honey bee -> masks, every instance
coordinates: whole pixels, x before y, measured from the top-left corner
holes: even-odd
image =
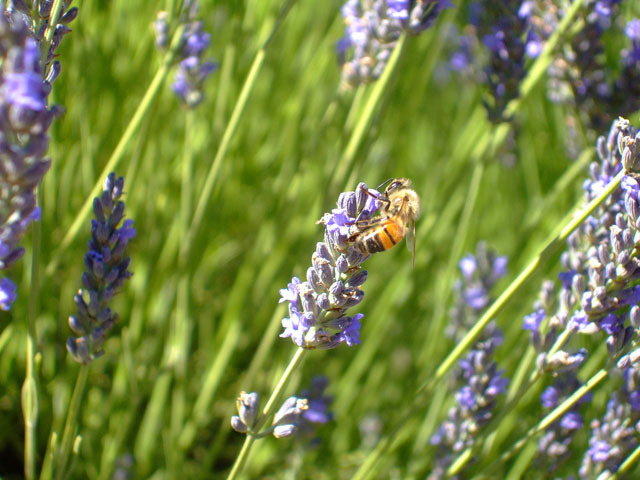
[[[356,232],[348,239],[354,243],[354,247],[364,255],[368,255],[390,249],[406,236],[408,248],[412,251],[412,262],[415,262],[415,220],[419,214],[420,208],[420,199],[416,192],[410,188],[411,184],[410,180],[403,178],[392,179],[382,194],[376,194],[364,189],[367,194],[375,197],[381,202],[380,215],[368,220],[355,223]]]

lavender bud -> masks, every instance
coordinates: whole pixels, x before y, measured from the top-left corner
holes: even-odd
[[[640,307],[636,305],[635,305],[631,307],[629,314],[630,322],[633,327],[637,329],[640,328]]]
[[[361,270],[350,278],[346,284],[350,287],[358,287],[365,283],[366,279],[367,279],[368,273],[366,270]]]
[[[323,293],[319,295],[318,296],[316,300],[316,301],[319,307],[324,310],[328,310],[331,309],[331,302],[329,301],[329,297],[327,293]]]
[[[321,293],[325,290],[321,283],[320,278],[317,273],[313,267],[309,267],[307,271],[307,281],[315,293]]]
[[[255,423],[257,417],[258,411],[259,395],[255,392],[247,393],[243,391],[237,399],[236,404],[239,418],[244,425],[251,431]]]
[[[312,263],[314,268],[320,279],[321,283],[328,286],[332,284],[333,278],[333,268],[330,262],[324,258],[320,257],[316,252],[312,257]]]
[[[345,255],[341,254],[336,261],[336,267],[340,273],[344,273],[348,270],[349,266],[348,261]]]
[[[358,212],[363,210],[368,199],[368,195],[366,192],[368,191],[367,187],[365,183],[359,183],[355,191],[356,203]],[[354,218],[357,215],[353,215]]]
[[[245,433],[249,432],[247,427],[242,421],[239,416],[235,415],[231,417],[231,425],[234,430],[240,433]]]

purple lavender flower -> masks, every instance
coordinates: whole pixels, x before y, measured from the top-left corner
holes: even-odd
[[[488,249],[484,242],[479,242],[476,248],[476,254],[467,254],[460,261],[458,265],[463,277],[454,284],[455,299],[454,306],[450,311],[451,321],[445,332],[448,337],[453,338],[457,341],[475,322],[479,317],[479,313],[490,304],[490,291],[497,281],[506,274],[507,259],[503,256],[497,256],[492,250]],[[488,337],[494,336],[494,324],[488,328]]]
[[[563,270],[560,275],[559,293],[554,282],[545,282],[533,313],[525,318],[525,328],[531,331],[532,344],[539,353],[538,366],[541,370],[565,371],[577,369],[586,359],[587,352],[583,348],[574,352],[559,349],[552,355],[546,354],[564,329],[568,330],[562,346],[569,345],[569,339],[576,333],[583,335],[604,334],[605,344],[611,357],[616,358],[626,347],[634,336],[635,322],[640,325],[640,316],[636,307],[640,300],[640,287],[636,284],[640,274],[640,260],[637,256],[639,216],[638,196],[640,186],[634,176],[629,175],[622,180],[621,187],[600,205],[568,238],[566,251],[560,256]],[[627,120],[621,118],[612,124],[608,137],[599,137],[597,144],[599,160],[590,166],[590,178],[583,183],[586,203],[598,196],[609,182],[623,169],[634,171],[639,166],[640,136]]]
[[[620,0],[586,0],[578,15],[583,27],[556,53],[556,58],[549,69],[549,96],[552,101],[573,104],[586,119],[586,124],[596,131],[604,130],[614,120],[613,113],[624,116],[636,111],[640,106],[638,81],[640,80],[640,53],[638,41],[638,26],[633,20],[629,22],[623,32],[620,22],[616,21],[620,15]],[[549,0],[535,0],[535,6],[530,10],[529,21],[539,38],[546,40],[555,29],[555,25],[561,20],[564,10],[554,5],[549,6]],[[620,71],[618,77],[611,75],[611,62],[606,55],[603,36],[625,33],[631,42],[631,48],[621,50],[619,59]]]
[[[591,426],[592,432],[589,441],[589,447],[584,456],[579,473],[581,478],[607,478],[618,470],[619,466],[638,444],[637,436],[640,429],[638,413],[632,411],[630,405],[620,400],[615,392],[607,404],[607,408],[604,418],[592,421]]]
[[[556,471],[571,455],[571,443],[575,435],[582,427],[584,422],[579,411],[580,406],[591,401],[591,395],[586,395],[558,420],[548,427],[538,442],[538,456],[536,462],[540,467],[552,472]],[[554,409],[575,392],[581,385],[574,372],[568,372],[567,374],[556,378],[554,384],[546,388],[541,395],[541,403],[547,413]]]
[[[211,35],[204,30],[203,23],[195,20],[197,13],[197,2],[195,0],[185,2],[182,21],[186,24],[181,40],[180,48],[175,57],[179,64],[171,89],[186,108],[195,108],[203,99],[203,90],[205,81],[218,67],[217,63],[203,60],[203,55],[210,43]],[[167,13],[160,11],[153,25],[156,36],[156,45],[161,51],[166,48],[169,36],[169,27]]]
[[[464,45],[483,44],[488,53],[488,60],[484,69],[483,81],[488,87],[489,93],[484,102],[489,114],[489,119],[494,122],[504,121],[504,111],[507,104],[519,95],[519,86],[526,73],[525,66],[526,56],[535,57],[541,48],[542,42],[537,36],[531,35],[532,30],[528,22],[528,17],[523,15],[522,4],[520,0],[500,0],[492,2],[474,2],[470,8],[470,25],[464,28],[468,37],[476,36],[477,41],[473,42],[466,40]],[[466,55],[469,57],[485,57],[477,46],[474,52]]]
[[[9,310],[12,304],[16,298],[16,287],[10,279],[4,278],[0,278],[0,309],[5,310],[5,311]]]
[[[272,426],[273,435],[277,438],[281,438],[293,435],[310,439],[313,437],[315,430],[314,424],[323,424],[328,422],[332,419],[332,415],[328,410],[329,404],[333,401],[331,397],[325,395],[324,392],[328,385],[328,378],[321,376],[312,378],[311,388],[302,391],[300,397],[291,397],[287,399],[275,417]]]
[[[131,259],[125,255],[126,246],[136,233],[132,226],[132,220],[126,220],[118,227],[123,219],[125,206],[121,199],[125,179],[112,173],[106,179],[102,195],[94,199],[94,214],[96,218],[92,220],[92,233],[84,259],[87,270],[82,276],[83,288],[75,295],[74,300],[77,306],[77,314],[69,317],[69,326],[78,337],[69,337],[67,344],[68,351],[80,363],[87,364],[103,354],[102,346],[109,331],[118,320],[118,315],[109,308],[110,301],[123,284],[132,274],[128,269]]]
[[[431,444],[437,447],[436,463],[428,479],[434,479],[448,478],[446,472],[456,456],[460,454],[465,449],[473,445],[477,436],[481,434],[482,429],[491,419],[498,402],[499,396],[505,394],[508,382],[503,376],[504,371],[497,368],[497,364],[493,360],[493,353],[500,339],[490,339],[483,342],[479,342],[467,356],[459,362],[459,368],[455,379],[457,384],[461,386],[455,396],[457,404],[450,408],[447,418],[440,426],[430,440]]]
[[[254,426],[258,417],[259,396],[256,392],[248,393],[243,391],[237,399],[236,403],[238,414],[231,417],[231,422],[232,428],[240,433],[253,433]]]
[[[18,246],[31,221],[39,219],[40,212],[36,205],[35,189],[50,166],[50,159],[44,157],[48,146],[48,130],[55,116],[63,111],[57,106],[48,107],[47,100],[51,87],[60,70],[59,62],[49,63],[67,27],[61,24],[72,20],[77,14],[77,8],[63,13],[52,44],[49,48],[45,66],[41,65],[43,43],[42,34],[49,21],[49,12],[44,4],[37,20],[30,19],[31,11],[20,2],[14,2],[12,8],[7,8],[4,3],[0,3],[3,13],[0,17],[0,54],[3,58],[0,74],[0,270],[5,270],[22,257],[24,249]],[[7,279],[2,279],[2,308],[7,310],[16,298],[15,286]]]
[[[339,61],[342,66],[343,85],[351,87],[375,81],[382,73],[399,37],[405,30],[415,35],[429,28],[435,21],[443,9],[452,6],[450,0],[347,0],[342,9],[342,14],[346,27],[345,35],[338,43],[336,48]]]
[[[271,427],[260,433],[254,430],[259,420],[259,397],[257,393],[250,393],[242,392],[236,401],[238,413],[231,418],[231,425],[234,430],[261,438],[271,433],[277,438],[283,438],[293,436],[311,438],[315,430],[312,424],[326,423],[332,419],[332,414],[327,410],[333,398],[323,394],[328,385],[327,377],[318,376],[313,378],[309,389],[303,390],[300,396],[293,396],[286,399],[274,417]]]
[[[493,416],[493,411],[497,404],[498,397],[506,392],[508,381],[492,358],[495,348],[502,343],[502,332],[491,322],[483,331],[482,335],[467,355],[459,361],[457,370],[452,380],[451,390],[456,390],[456,405],[450,408],[447,419],[442,423],[431,439],[431,444],[436,445],[438,451],[436,464],[429,478],[434,479],[445,478],[447,470],[454,458],[466,448],[471,447],[483,428]],[[488,250],[484,242],[479,242],[475,256],[470,254],[463,257],[459,264],[462,277],[455,285],[456,298],[454,308],[450,311],[452,323],[447,330],[447,335],[456,339],[476,322],[482,312],[489,305],[489,291],[499,278],[506,274],[507,259]]]
[[[281,321],[285,331],[279,336],[291,339],[299,347],[330,349],[344,343],[350,346],[360,343],[359,331],[363,314],[346,315],[347,310],[361,302],[365,294],[360,287],[366,280],[368,273],[360,268],[366,257],[351,245],[349,238],[356,223],[370,218],[379,207],[379,201],[373,196],[379,193],[374,190],[367,190],[372,194],[366,194],[366,184],[360,184],[355,192],[341,193],[338,202],[338,208],[326,213],[320,221],[325,227],[324,241],[317,244],[316,250],[312,256],[312,266],[307,271],[307,280],[302,282],[295,276],[286,289],[280,289],[281,298],[280,302],[288,302],[289,316]]]
[[[167,12],[163,11],[158,11],[156,18],[152,25],[156,38],[155,44],[157,49],[163,51],[167,49],[169,42],[169,37],[170,33],[169,28],[169,16]]]

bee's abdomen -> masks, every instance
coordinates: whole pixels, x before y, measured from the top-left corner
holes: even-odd
[[[387,250],[391,248],[402,239],[403,235],[400,229],[396,223],[391,221],[386,221],[363,235],[359,238],[356,245],[363,253],[370,254]]]

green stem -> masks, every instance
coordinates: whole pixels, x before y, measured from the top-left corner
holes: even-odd
[[[49,18],[49,22],[44,35],[45,45],[46,43],[47,47],[43,53],[44,56],[48,55],[48,53],[62,9],[63,4],[63,0],[54,0],[51,10]]]
[[[275,413],[276,407],[286,386],[288,383],[292,374],[298,367],[301,363],[307,350],[303,348],[299,347],[290,362],[280,379],[263,410],[262,415],[258,420],[254,428],[256,435],[260,435],[260,429],[269,418]],[[248,458],[252,446],[255,439],[252,435],[247,435],[242,448],[226,480],[234,480],[242,470]]]
[[[374,84],[373,89],[355,126],[352,134],[334,173],[332,183],[339,181],[345,177],[346,173],[350,170],[365,133],[370,126],[373,115],[394,71],[404,47],[406,40],[406,34],[402,34],[399,39],[380,78]]]
[[[206,178],[204,186],[198,201],[190,229],[183,245],[191,243],[199,228],[218,176],[219,170],[227,154],[231,141],[234,136],[250,95],[253,90],[258,75],[263,65],[267,48],[270,44],[289,11],[297,0],[287,0],[282,8],[273,28],[269,36],[261,48],[257,53],[243,86],[239,97],[235,105],[230,119],[224,132],[219,146]]]
[[[194,114],[193,110],[188,110],[185,116],[185,139],[183,149],[182,174],[181,195],[181,222],[182,234],[186,235],[188,231],[192,208],[192,193],[193,161],[192,136],[194,121]],[[179,259],[179,265],[181,269],[185,269],[191,245],[185,242],[185,249],[180,251],[182,254]]]
[[[82,407],[82,400],[88,376],[89,369],[89,365],[81,365],[79,370],[71,400],[69,406],[61,443],[55,459],[55,476],[56,480],[61,480],[67,476],[69,472],[67,467],[72,450],[76,435],[79,414]]]
[[[225,130],[213,162],[207,175],[203,189],[197,204],[193,219],[191,223],[191,227],[187,235],[185,244],[190,244],[199,228],[214,187],[216,182],[219,170],[228,151],[230,143],[237,129],[240,119],[245,108],[250,94],[255,86],[255,82],[264,62],[266,50],[262,49],[258,51],[234,108],[229,122]]]
[[[179,439],[184,423],[186,399],[186,388],[185,383],[190,339],[189,308],[190,276],[188,266],[188,259],[191,248],[188,244],[179,259],[178,266],[180,276],[178,284],[176,308],[171,327],[170,348],[173,358],[169,360],[173,367],[173,373],[176,380],[175,387],[172,395],[171,414],[171,450],[172,460],[169,464],[171,478],[177,478],[179,473],[182,469],[182,452],[179,446]],[[187,110],[185,117],[185,129],[182,164],[181,207],[180,221],[183,236],[187,232],[191,215],[192,199],[193,145],[192,136],[194,120],[194,110]]]
[[[226,480],[234,480],[237,476],[242,470],[248,458],[248,456],[252,446],[256,439],[251,435],[246,435],[245,440],[237,458],[229,475]]]
[[[625,460],[620,466],[618,470],[608,479],[611,480],[616,480],[620,478],[628,478],[623,474],[627,473],[630,468],[637,463],[640,458],[640,446],[638,446]]]
[[[524,437],[513,445],[509,450],[502,454],[500,458],[493,462],[485,472],[491,471],[498,463],[502,463],[510,459],[516,453],[523,448],[530,439],[556,421],[572,407],[585,395],[603,381],[609,375],[606,370],[602,369],[593,376],[580,388],[572,395],[541,420],[537,425],[530,429]]]
[[[36,324],[39,308],[38,302],[40,282],[39,283],[41,239],[41,222],[33,222],[33,240],[31,274],[31,286],[29,294],[27,340],[26,351],[26,372],[25,379],[22,389],[22,404],[25,427],[25,461],[24,470],[26,480],[32,480],[36,478],[37,427],[39,409],[38,400],[38,385],[36,373],[36,355],[38,342]],[[40,205],[41,189],[38,189],[37,194]]]
[[[454,235],[454,242],[446,269],[444,273],[441,290],[437,295],[437,298],[441,299],[438,306],[432,322],[432,333],[437,334],[434,330],[440,328],[447,311],[446,307],[450,290],[447,286],[451,284],[451,280],[453,276],[458,262],[462,255],[462,252],[467,235],[469,224],[473,214],[478,196],[478,194],[484,173],[484,164],[481,160],[477,160],[471,179],[469,186],[461,217]],[[429,362],[433,357],[433,347],[437,345],[434,341],[431,345],[427,346],[423,349],[419,363],[424,364]],[[428,338],[433,338],[431,334]]]
[[[87,219],[92,209],[94,199],[102,191],[104,178],[116,168],[123,157],[126,149],[150,108],[152,102],[158,93],[175,58],[184,29],[184,25],[180,25],[175,32],[170,49],[144,95],[138,107],[121,138],[94,186],[52,258],[45,272],[47,276],[51,276],[55,271],[60,260],[61,254],[74,240]]]

